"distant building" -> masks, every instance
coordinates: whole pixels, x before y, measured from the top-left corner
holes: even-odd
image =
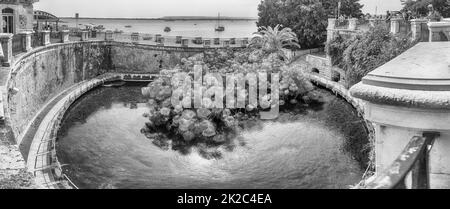
[[[33,4],[40,0],[0,0],[0,9],[2,17],[2,21],[0,21],[0,25],[1,33],[11,33],[15,34],[24,31],[33,31],[34,13]]]

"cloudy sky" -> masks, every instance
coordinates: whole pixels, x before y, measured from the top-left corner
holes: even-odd
[[[78,12],[83,17],[129,17],[148,18],[168,16],[216,16],[219,11],[224,16],[249,17],[257,17],[257,6],[261,0],[41,0],[35,5],[36,9],[47,11],[61,17],[71,17]],[[383,13],[387,10],[399,10],[401,7],[400,0],[359,0],[365,5],[364,12],[374,13],[378,4],[378,13]]]

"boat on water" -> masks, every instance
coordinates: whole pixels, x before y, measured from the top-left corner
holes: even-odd
[[[104,84],[103,87],[107,87],[112,88],[124,86],[126,83],[127,82],[121,81],[119,82],[115,82]]]
[[[132,26],[130,25],[125,25],[125,28],[132,28]]]
[[[220,24],[220,12],[218,15],[218,23],[216,29],[215,27],[215,31],[220,32],[221,32],[225,31],[225,27],[224,26]]]
[[[171,28],[169,27],[165,27],[164,32],[170,32],[171,30]]]

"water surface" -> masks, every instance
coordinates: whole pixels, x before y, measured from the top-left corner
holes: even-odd
[[[256,20],[224,20],[220,22],[226,29],[222,32],[216,32],[214,28],[218,25],[216,20],[177,20],[173,21],[155,20],[147,20],[117,19],[79,19],[78,24],[82,25],[78,27],[84,27],[84,25],[103,25],[108,30],[121,30],[126,33],[138,32],[144,34],[161,34],[165,36],[203,37],[206,38],[234,38],[251,37],[253,33],[257,31]],[[70,27],[76,27],[77,21],[74,19],[62,19],[62,25],[67,25]],[[164,32],[165,27],[171,27],[171,32]],[[128,25],[132,27],[124,27]]]
[[[65,173],[81,188],[186,188],[240,189],[279,188],[283,189],[344,188],[359,182],[363,174],[360,164],[345,148],[348,137],[339,130],[340,124],[331,124],[336,120],[331,117],[333,111],[348,114],[353,114],[351,107],[342,100],[323,90],[318,90],[327,100],[323,106],[312,108],[299,107],[294,111],[282,113],[278,122],[264,122],[261,127],[245,131],[231,150],[221,147],[222,158],[210,160],[203,158],[195,147],[187,155],[171,150],[165,151],[156,146],[140,132],[147,120],[142,115],[148,110],[144,100],[141,96],[141,86],[126,86],[118,88],[98,88],[87,94],[74,105],[67,116],[58,137],[58,157],[62,164],[66,164]],[[363,124],[357,124],[361,129]],[[349,121],[350,125],[355,121]]]

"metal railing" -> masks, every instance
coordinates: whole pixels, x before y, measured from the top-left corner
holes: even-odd
[[[435,139],[441,134],[437,133],[426,133],[421,136],[417,136],[412,138],[412,139],[403,151],[390,167],[364,186],[365,189],[408,189],[406,188],[415,189],[430,189],[429,154],[433,146]],[[406,182],[409,176],[411,173],[411,185],[408,187]]]

